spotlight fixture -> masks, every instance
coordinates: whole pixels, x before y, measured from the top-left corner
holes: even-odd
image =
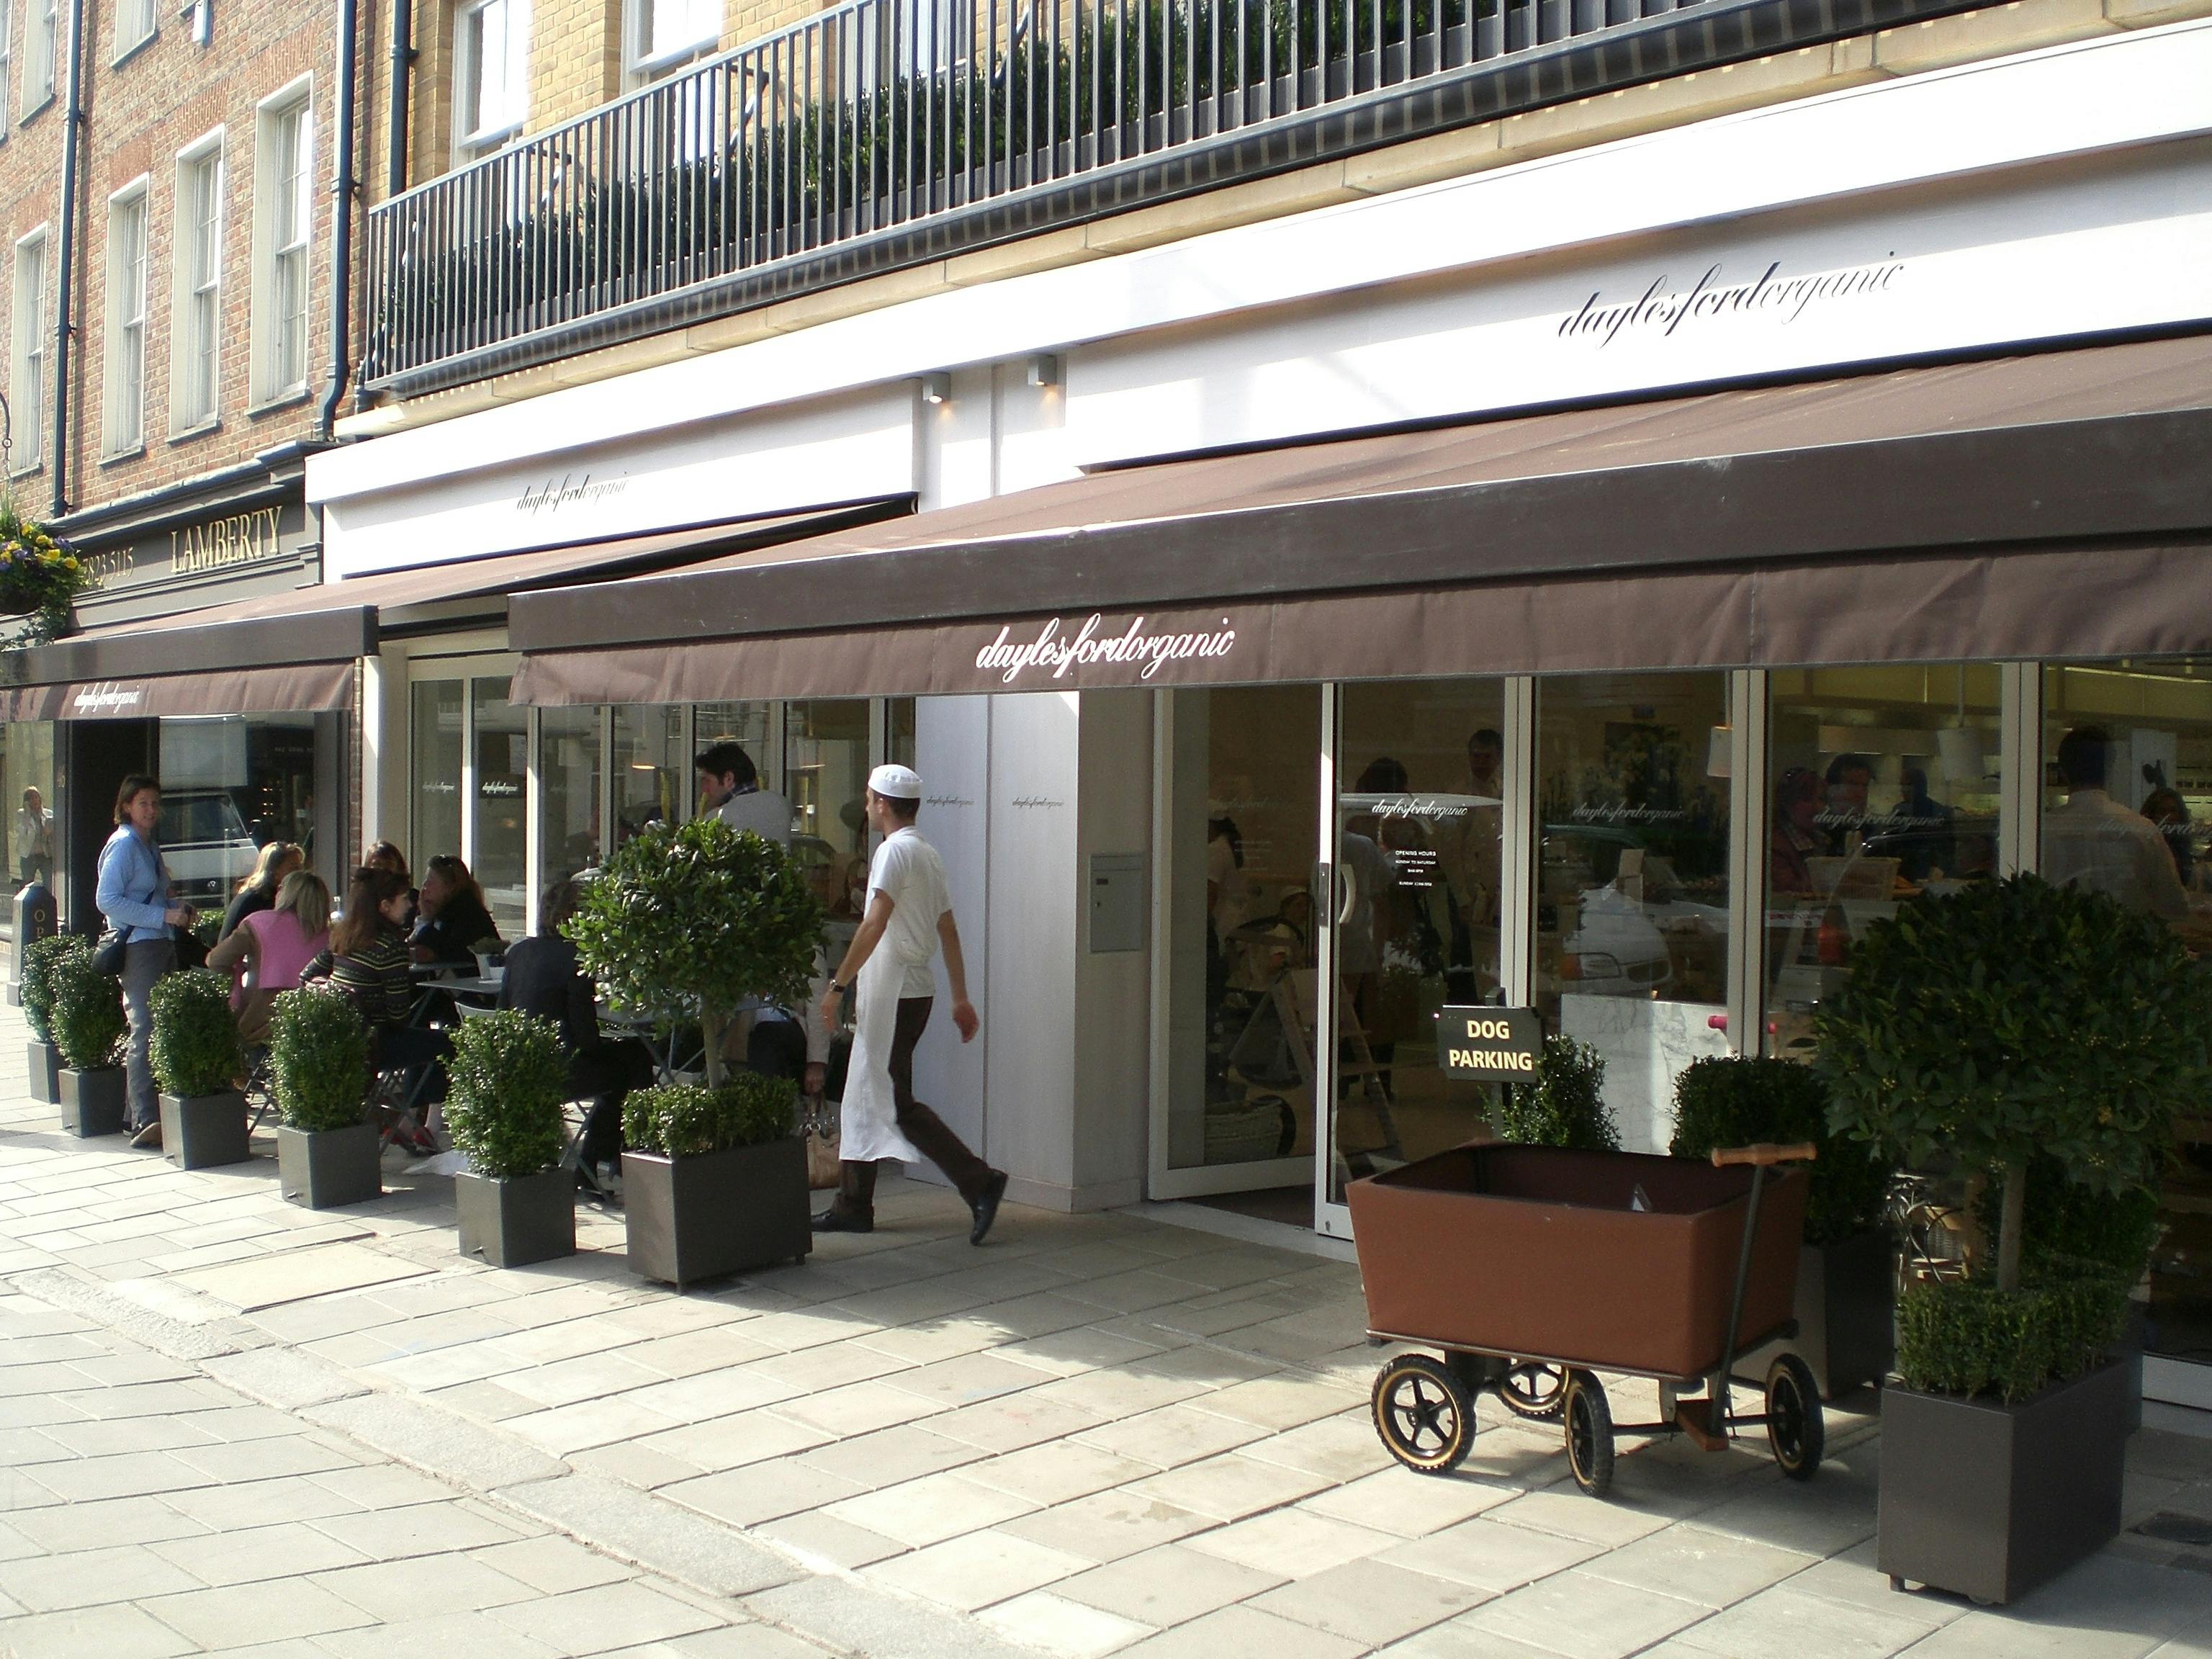
[[[1063,383],[1063,362],[1058,354],[1044,353],[1033,356],[1029,362],[1026,381],[1030,386],[1041,388],[1057,387]]]
[[[951,394],[951,377],[948,372],[939,371],[927,374],[921,377],[920,383],[921,396],[924,403],[934,405],[942,404],[949,401]]]

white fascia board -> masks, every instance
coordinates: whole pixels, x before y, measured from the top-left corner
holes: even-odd
[[[991,362],[1668,229],[2212,131],[2212,20],[2097,39],[1863,86],[1115,256],[941,294],[346,447],[308,460],[307,497],[317,503],[404,489],[442,477],[971,363]]]

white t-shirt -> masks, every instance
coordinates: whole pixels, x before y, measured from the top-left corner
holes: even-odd
[[[938,944],[938,922],[951,908],[948,878],[940,856],[910,825],[894,831],[876,851],[870,870],[869,898],[880,890],[889,896],[894,908],[878,950],[889,951],[903,969],[901,999],[933,997],[936,988],[930,964]]]
[[[715,815],[735,831],[751,830],[778,847],[788,848],[791,837],[793,810],[787,798],[776,792],[757,787],[730,796],[715,811]]]

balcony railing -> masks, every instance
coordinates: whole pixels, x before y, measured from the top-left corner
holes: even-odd
[[[1337,152],[1494,113],[1497,101],[1436,95],[1423,119],[1392,118],[1389,105],[1516,62],[1528,64],[1527,102],[1572,95],[1960,3],[1961,0],[1764,0],[1764,25],[1744,0],[849,0],[831,9],[419,186],[370,211],[364,384],[410,392],[457,382],[902,264],[1312,159],[1331,145],[1298,140],[1317,115],[1339,114]],[[1225,141],[1273,137],[1265,159],[1222,153]],[[1087,180],[1084,203],[1069,208],[1068,186]]]

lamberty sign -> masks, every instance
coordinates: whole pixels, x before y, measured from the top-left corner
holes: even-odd
[[[1237,631],[1228,616],[1220,617],[1218,626],[1157,628],[1141,613],[1123,623],[1097,612],[1077,623],[1055,617],[1036,623],[1005,624],[975,654],[974,665],[1009,687],[1038,680],[1083,684],[1085,669],[1109,668],[1122,671],[1103,678],[1152,681],[1168,664],[1218,659],[1232,655],[1237,644]]]
[[[103,546],[94,536],[82,549],[97,593],[118,597],[133,589],[154,589],[170,581],[258,569],[294,560],[307,536],[304,508],[293,501],[180,525],[128,542]]]

